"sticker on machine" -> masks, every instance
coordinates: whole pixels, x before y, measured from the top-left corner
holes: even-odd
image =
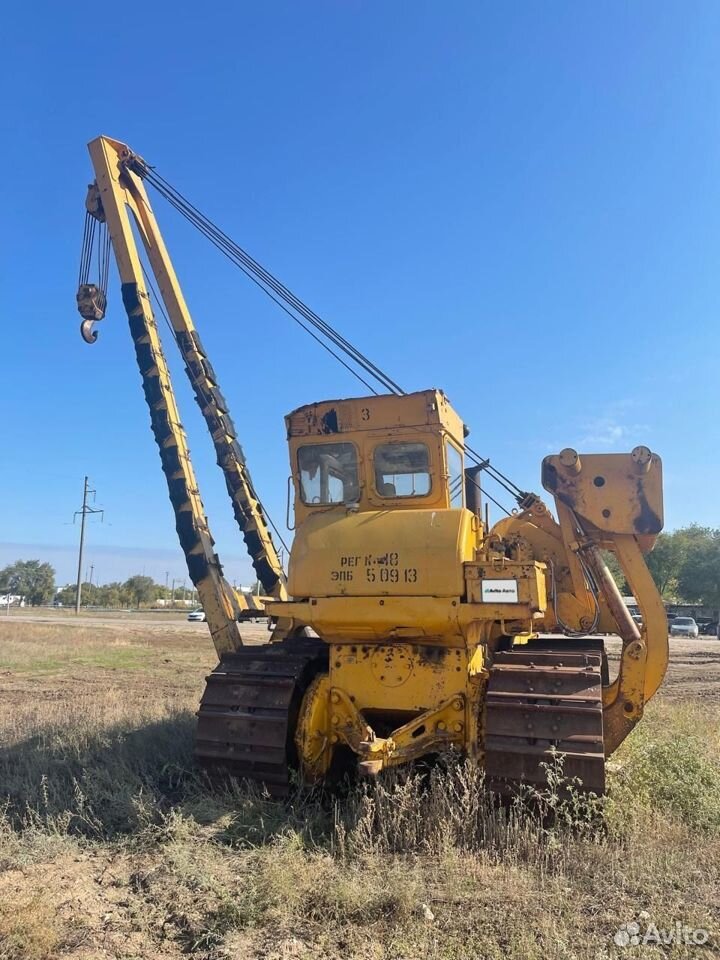
[[[491,603],[518,603],[518,581],[515,579],[483,579],[481,582],[481,594],[482,602]]]

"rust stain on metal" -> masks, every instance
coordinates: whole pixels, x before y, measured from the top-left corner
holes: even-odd
[[[641,534],[658,534],[662,529],[662,521],[649,505],[646,495],[642,478],[637,478],[637,497],[640,510],[639,514],[634,521],[634,526],[637,532]]]
[[[336,409],[332,408],[324,414],[321,420],[321,429],[324,434],[338,433],[339,429],[338,418]]]

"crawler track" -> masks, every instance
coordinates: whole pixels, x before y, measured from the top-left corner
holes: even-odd
[[[485,769],[490,785],[499,792],[511,792],[518,783],[545,785],[547,777],[543,764],[551,760],[553,748],[564,755],[564,777],[580,779],[584,790],[602,794],[605,786],[605,762],[603,742],[602,683],[602,644],[592,640],[558,643],[554,646],[529,645],[496,654],[489,678],[485,718]]]
[[[327,646],[320,641],[303,640],[248,647],[223,658],[207,680],[198,715],[195,755],[206,767],[221,767],[237,777],[253,780],[264,785],[273,796],[286,796],[290,785],[290,768],[294,755],[293,736],[300,700],[312,677],[327,661]]]

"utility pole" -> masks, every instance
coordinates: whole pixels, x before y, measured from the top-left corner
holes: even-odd
[[[85,533],[85,528],[86,516],[90,514],[100,514],[104,516],[104,511],[90,506],[88,503],[88,495],[92,494],[94,500],[96,490],[89,488],[89,481],[86,475],[84,481],[83,504],[81,510],[74,513],[74,521],[79,514],[81,517],[80,540],[79,546],[75,612],[79,615],[81,602],[82,568]]]

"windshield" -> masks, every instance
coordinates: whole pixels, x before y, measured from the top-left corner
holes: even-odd
[[[302,446],[298,452],[298,465],[300,473],[300,490],[303,503],[311,505],[356,502],[359,497],[358,464],[356,449],[353,443],[330,443]]]
[[[430,460],[428,447],[423,442],[398,442],[378,445],[374,450],[375,487],[379,495],[384,498],[407,497],[420,497],[429,494],[431,485],[430,474]]]
[[[694,619],[685,617],[677,617],[673,622],[674,625],[694,625],[695,623]]]

